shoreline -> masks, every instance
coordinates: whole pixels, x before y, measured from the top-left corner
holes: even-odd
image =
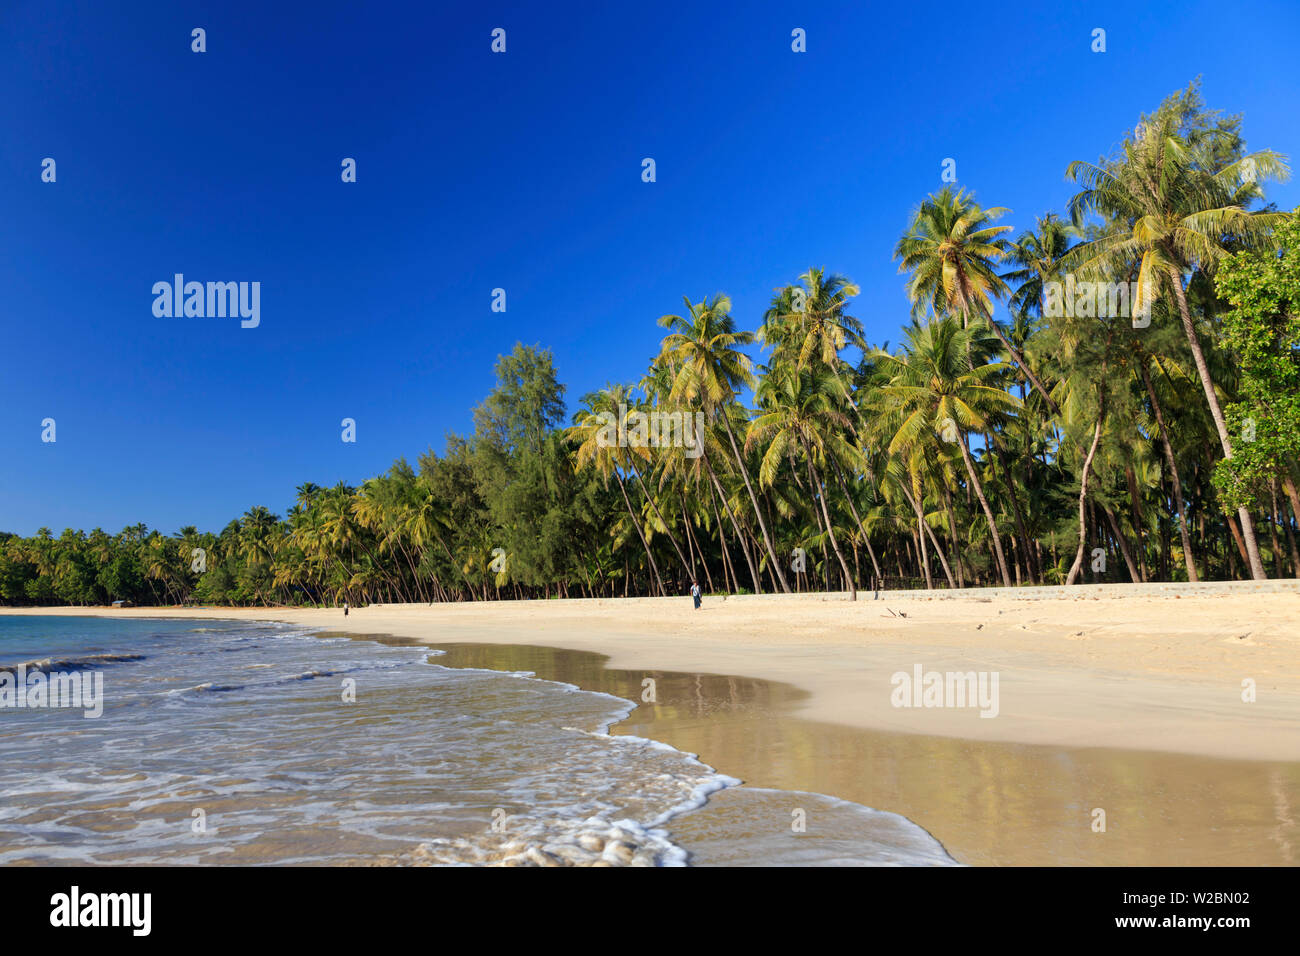
[[[971,597],[933,592],[862,593],[856,604],[834,594],[707,597],[700,612],[691,609],[689,598],[630,598],[371,606],[352,610],[289,608],[5,608],[0,614],[272,620],[322,630],[409,638],[428,644],[470,643],[534,645],[605,654],[610,668],[743,676],[791,684],[808,693],[793,716],[860,729],[1031,745],[1125,749],[1251,760],[1300,761],[1300,580],[1192,585],[1077,585],[1068,599],[1045,595],[1030,599],[992,589]],[[975,708],[893,707],[891,676],[924,668],[924,672],[998,673],[1001,702],[995,719],[983,719]],[[1243,701],[1243,681],[1254,681],[1255,701]]]
[[[1075,592],[1071,599],[895,593],[857,601],[823,595],[708,598],[697,613],[685,597],[371,607],[351,611],[265,608],[4,608],[0,614],[283,621],[322,633],[429,646],[445,652],[439,665],[520,670],[639,702],[610,732],[646,737],[688,752],[749,788],[818,793],[905,816],[932,834],[960,862],[978,865],[1211,865],[1296,864],[1300,847],[1300,590],[1287,582],[1244,594],[1228,586],[1151,596],[1113,585]],[[982,719],[976,710],[891,707],[889,674],[918,664],[929,670],[1000,671],[1001,705],[997,719]],[[747,820],[743,801],[724,791],[667,828],[687,846]],[[1105,808],[1115,840],[1091,831],[1091,810]],[[1251,705],[1241,701],[1241,676],[1254,676],[1259,697]],[[644,680],[655,680],[656,702],[643,702]],[[787,810],[760,823],[789,827]]]
[[[789,684],[744,677],[611,668],[606,655],[526,644],[456,643],[430,645],[444,654],[432,660],[440,666],[519,671],[638,702],[647,673],[656,680],[656,704],[640,703],[607,731],[652,739],[692,755],[743,785],[712,793],[704,806],[676,817],[664,825],[673,840],[691,852],[697,865],[713,865],[732,841],[768,841],[790,828],[790,812],[807,793],[901,816],[925,831],[958,863],[979,866],[1093,866],[1294,865],[1300,862],[1300,763],[1232,760],[1130,750],[1019,745],[866,730],[807,720],[794,714],[809,694]],[[1094,833],[1092,811],[1099,805],[1107,812],[1107,833]],[[807,835],[825,836],[824,821],[814,812],[807,820]],[[386,640],[408,645],[424,643],[381,635],[355,635],[359,639]]]

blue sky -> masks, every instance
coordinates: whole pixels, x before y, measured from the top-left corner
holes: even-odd
[[[1092,3],[1063,11],[1022,4],[707,3],[455,4],[316,3],[285,12],[265,4],[8,2],[0,10],[0,331],[0,531],[124,526],[141,520],[168,533],[188,523],[213,531],[254,504],[284,514],[298,483],[358,482],[471,427],[470,409],[492,388],[494,359],[520,341],[552,348],[571,409],[584,391],[641,375],[662,333],[655,318],[719,290],[730,294],[741,327],[756,328],[772,291],[815,264],[850,275],[863,289],[853,308],[874,341],[895,340],[908,311],[891,251],[914,204],[939,186],[942,160],[955,158],[958,181],[987,205],[1010,206],[1016,232],[1067,201],[1066,163],[1107,153],[1142,113],[1201,73],[1209,106],[1245,115],[1247,146],[1300,154],[1300,79],[1293,67],[1300,15],[1295,3]],[[180,271],[188,280],[261,282],[261,325],[249,330],[230,318],[155,318],[151,287]],[[1284,209],[1300,204],[1295,181],[1269,192]],[[342,158],[357,159],[357,183],[340,181]],[[507,53],[489,51],[494,27],[507,29]],[[342,418],[357,420],[357,443],[340,441]],[[207,53],[191,52],[192,28],[206,29]],[[807,30],[807,53],[790,51],[793,28]],[[1105,54],[1090,52],[1093,28],[1107,30]],[[642,158],[656,159],[657,182],[641,182]],[[44,157],[56,159],[57,182],[40,182]],[[42,419],[56,419],[57,442],[41,442]],[[506,289],[507,312],[490,311],[495,287]]]

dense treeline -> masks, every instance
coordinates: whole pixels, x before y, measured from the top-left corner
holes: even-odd
[[[584,396],[570,423],[550,352],[520,345],[497,362],[497,387],[475,411],[473,433],[357,486],[303,484],[284,519],[258,506],[214,534],[187,527],[170,536],[136,525],[122,531],[0,536],[0,601],[11,604],[384,602],[679,593],[695,578],[709,591],[855,590],[878,578],[888,586],[945,587],[1098,581],[1200,580],[1300,575],[1296,540],[1300,454],[1300,219],[1264,206],[1263,182],[1288,174],[1278,153],[1245,151],[1238,118],[1207,111],[1194,84],[1146,115],[1113,155],[1066,170],[1078,189],[1064,216],[1048,213],[1017,238],[968,192],[945,188],[919,204],[895,249],[913,311],[897,348],[871,346],[849,306],[858,289],[844,276],[813,268],[776,294],[754,333],[739,329],[722,294],[660,319],[667,333],[642,379]],[[993,321],[1000,300],[1009,319]]]

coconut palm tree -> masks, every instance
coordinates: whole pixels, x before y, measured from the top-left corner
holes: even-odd
[[[840,274],[827,275],[824,269],[812,268],[799,277],[799,283],[779,290],[765,314],[758,338],[775,349],[772,363],[790,359],[799,369],[814,361],[836,371],[841,363],[840,352],[849,345],[865,349],[862,324],[844,311],[849,299],[859,294],[859,287]]]
[[[1049,213],[1036,219],[1035,229],[1025,231],[1005,249],[1005,259],[1019,267],[1000,275],[1001,279],[1015,285],[1006,303],[1013,314],[1042,316],[1047,283],[1057,280],[1061,261],[1078,235],[1077,229],[1054,213]]]
[[[760,485],[771,485],[788,457],[802,454],[813,497],[819,506],[824,529],[837,559],[852,600],[856,600],[856,584],[841,550],[827,503],[827,488],[822,471],[828,456],[837,456],[842,460],[852,458],[856,452],[845,437],[849,419],[840,408],[837,398],[841,387],[837,376],[825,369],[796,367],[793,363],[781,363],[760,381],[756,395],[760,412],[750,425],[746,441],[747,448],[757,443],[766,444],[759,472]]]
[[[629,516],[641,542],[658,591],[663,595],[667,594],[640,517],[627,494],[622,472],[630,470],[632,458],[638,457],[643,461],[650,461],[650,449],[642,444],[635,444],[621,439],[627,428],[627,407],[631,398],[631,389],[619,384],[582,397],[582,407],[575,416],[574,423],[566,432],[575,449],[575,469],[594,468],[606,482],[611,475],[617,482]]]
[[[1073,222],[1080,226],[1089,214],[1101,214],[1111,225],[1104,234],[1075,248],[1066,257],[1081,275],[1106,281],[1127,274],[1131,264],[1137,262],[1137,299],[1144,304],[1165,293],[1175,303],[1225,458],[1233,457],[1233,445],[1207,360],[1189,308],[1184,276],[1199,269],[1209,275],[1231,248],[1259,248],[1287,214],[1247,211],[1246,204],[1260,196],[1260,180],[1285,178],[1289,172],[1280,154],[1260,150],[1222,166],[1211,129],[1199,125],[1187,130],[1188,102],[1178,97],[1167,100],[1153,116],[1144,117],[1137,130],[1123,143],[1119,157],[1110,161],[1070,163],[1065,174],[1082,188],[1068,203]],[[1253,578],[1266,579],[1249,510],[1243,505],[1238,513]]]
[[[889,452],[894,455],[935,434],[958,445],[970,484],[985,514],[1004,586],[1012,584],[996,521],[973,461],[968,436],[971,431],[990,431],[1021,406],[1019,400],[999,386],[1009,367],[1005,364],[984,361],[992,350],[992,342],[976,327],[963,329],[952,317],[946,317],[921,325],[913,325],[907,332],[900,353],[875,357],[890,382],[879,391],[897,404],[902,420],[890,443]]]
[[[962,316],[963,326],[973,319],[987,323],[1009,356],[1050,406],[1054,404],[1049,393],[1021,353],[992,318],[993,299],[1009,294],[1009,287],[997,271],[997,263],[1010,256],[1011,246],[1002,236],[1011,231],[1011,226],[993,224],[1010,210],[1000,207],[985,209],[976,202],[972,194],[945,186],[938,194],[932,194],[914,210],[907,233],[897,243],[893,257],[900,260],[899,271],[912,273],[906,290],[916,319],[925,316],[927,309],[938,315],[949,313]]]
[[[754,333],[738,331],[730,313],[731,301],[726,295],[718,294],[697,304],[684,297],[686,316],[664,315],[659,320],[660,325],[671,330],[661,343],[660,358],[672,371],[673,379],[669,400],[685,408],[702,410],[710,422],[721,421],[728,438],[737,468],[748,494],[768,557],[784,592],[791,592],[781,563],[777,557],[770,533],[733,430],[728,412],[740,388],[754,383],[750,358],[737,348],[754,342]]]

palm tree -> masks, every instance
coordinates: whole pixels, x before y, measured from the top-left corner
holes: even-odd
[[[663,315],[658,324],[673,331],[661,343],[660,357],[674,373],[670,400],[688,409],[699,407],[710,422],[720,420],[727,434],[736,464],[751,502],[768,557],[784,592],[791,593],[784,571],[773,546],[770,534],[732,428],[728,411],[741,387],[753,384],[750,358],[736,347],[754,342],[753,333],[737,330],[730,313],[731,301],[726,295],[720,294],[696,304],[684,297],[688,317]]]
[[[1017,399],[997,384],[1009,367],[1004,363],[988,363],[983,360],[992,350],[992,343],[975,328],[963,329],[950,316],[908,329],[900,354],[877,356],[877,360],[890,382],[879,391],[896,402],[902,421],[891,440],[889,450],[893,455],[937,433],[958,444],[970,484],[984,511],[1004,586],[1012,584],[995,518],[974,465],[968,439],[970,430],[988,431],[1021,406]]]
[[[274,551],[274,535],[278,527],[279,518],[262,505],[247,510],[240,522],[239,545],[240,553],[251,570],[270,564]],[[259,578],[255,576],[253,580],[258,599],[265,605],[266,601],[261,589]]]
[[[582,400],[583,408],[575,415],[574,424],[567,431],[568,438],[576,446],[575,469],[594,467],[606,482],[611,475],[616,479],[628,513],[642,545],[658,591],[663,595],[667,593],[640,519],[628,495],[621,472],[629,469],[633,456],[649,461],[651,451],[643,445],[621,442],[619,438],[626,428],[625,410],[630,398],[630,389],[619,384],[585,396]]]
[[[1045,292],[1048,283],[1055,280],[1060,270],[1060,263],[1079,231],[1053,212],[1037,218],[1034,229],[1023,232],[1006,250],[1005,258],[1019,267],[1003,274],[1000,278],[1016,284],[1016,289],[1009,295],[1008,308],[1013,314],[1042,316]]]
[[[1210,274],[1232,245],[1248,248],[1261,246],[1287,214],[1247,211],[1246,204],[1260,196],[1260,178],[1285,178],[1288,172],[1282,157],[1271,151],[1256,152],[1219,168],[1214,138],[1207,127],[1187,129],[1188,103],[1176,97],[1166,101],[1152,117],[1144,117],[1137,131],[1124,142],[1120,157],[1111,162],[1071,162],[1066,177],[1083,187],[1068,204],[1076,226],[1092,213],[1102,214],[1112,225],[1103,235],[1074,249],[1068,257],[1082,275],[1103,279],[1126,275],[1132,263],[1138,262],[1138,302],[1149,302],[1163,291],[1172,294],[1225,458],[1233,458],[1233,448],[1219,398],[1188,304],[1183,275],[1198,270]],[[1266,579],[1249,510],[1243,505],[1238,512],[1252,575],[1257,580]]]
[[[1007,294],[1009,290],[994,264],[1010,255],[1010,245],[1001,236],[1011,230],[1011,226],[996,226],[993,222],[1009,211],[1001,206],[985,209],[976,203],[972,194],[945,186],[938,194],[932,194],[915,209],[907,234],[899,240],[893,256],[900,261],[899,272],[912,272],[907,287],[915,318],[922,318],[928,308],[936,315],[948,313],[961,315],[965,325],[973,318],[987,323],[1009,356],[1051,407],[1055,405],[1052,397],[1019,351],[992,318],[992,299]]]
[[[836,369],[842,362],[838,354],[848,345],[865,348],[861,323],[844,312],[849,299],[859,294],[859,287],[842,275],[826,275],[824,269],[812,268],[799,277],[799,284],[788,286],[778,291],[765,315],[758,337],[776,349],[772,362],[790,359],[799,369],[816,360],[829,369]]]
[[[757,394],[759,413],[750,426],[745,447],[764,442],[768,443],[759,470],[760,485],[771,485],[788,456],[802,453],[813,496],[819,505],[824,528],[851,594],[851,600],[856,600],[856,584],[841,550],[827,504],[827,486],[818,467],[829,457],[852,458],[855,449],[843,437],[849,423],[837,400],[840,384],[836,375],[824,369],[799,368],[789,363],[781,363],[760,382]]]

